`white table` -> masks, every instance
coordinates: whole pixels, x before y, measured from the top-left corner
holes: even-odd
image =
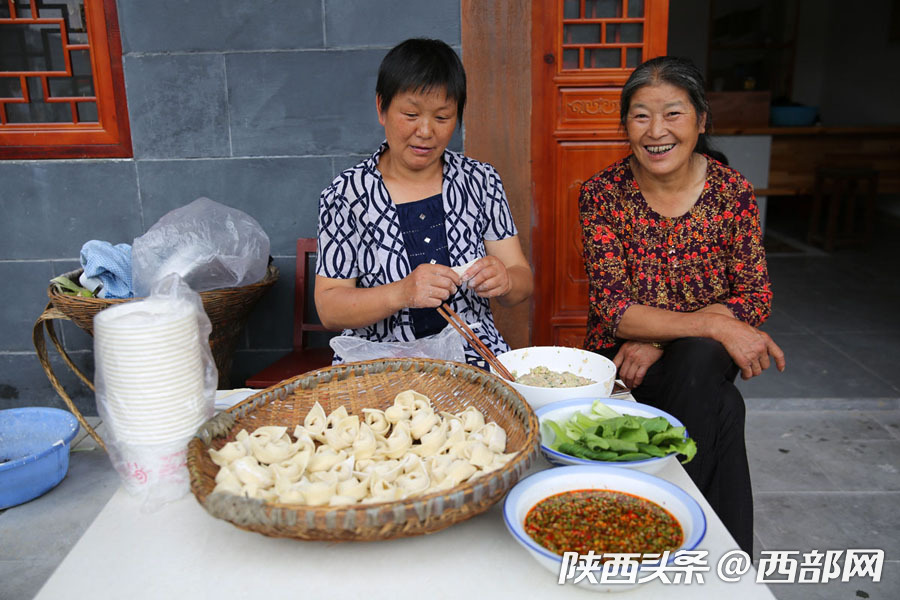
[[[120,487],[38,594],[37,600],[89,597],[98,600],[188,598],[192,600],[244,598],[264,599],[272,595],[327,599],[356,598],[396,600],[407,598],[516,598],[587,598],[592,593],[570,585],[558,586],[555,575],[544,569],[510,536],[503,523],[500,503],[478,516],[431,535],[380,542],[308,542],[267,537],[241,529],[209,515],[191,494],[150,514],[140,512],[140,502]],[[714,574],[719,557],[738,546],[680,465],[674,462],[661,471],[658,475],[682,487],[699,502],[707,518],[707,533],[697,549],[710,551],[707,562],[711,568],[702,585],[664,585],[656,580],[624,592],[629,600],[657,598],[699,600],[726,597],[730,600],[775,598],[764,584],[757,584],[753,568],[736,583],[725,583]],[[539,458],[537,468],[550,466]]]

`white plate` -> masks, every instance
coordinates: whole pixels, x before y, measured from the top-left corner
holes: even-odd
[[[174,324],[196,321],[193,305],[183,300],[172,300],[160,298],[148,298],[139,301],[129,302],[115,305],[97,313],[94,319],[94,327],[103,331],[112,330],[142,330]]]
[[[95,362],[100,363],[104,372],[138,373],[150,371],[156,372],[172,370],[184,371],[190,369],[199,370],[201,362],[201,354],[199,350],[192,352],[186,352],[165,356],[144,358],[137,356],[124,357],[120,354],[111,355],[106,353],[95,354]]]
[[[194,395],[203,388],[204,380],[201,373],[197,370],[183,373],[157,373],[158,377],[152,377],[153,373],[120,374],[103,370],[98,381],[102,381],[106,394],[125,398],[132,397],[136,399],[153,400],[165,400],[171,397],[179,397],[187,395]]]
[[[196,328],[192,331],[174,332],[163,335],[129,336],[116,337],[112,336],[97,336],[94,343],[95,347],[101,347],[105,349],[116,350],[120,349],[125,352],[160,349],[176,349],[190,345],[197,345],[198,335]]]

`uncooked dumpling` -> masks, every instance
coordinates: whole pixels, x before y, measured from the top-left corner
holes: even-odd
[[[327,427],[335,427],[337,423],[338,423],[347,417],[348,413],[345,407],[341,405],[330,413],[327,418],[326,423]]]
[[[299,451],[300,443],[296,444],[292,443],[287,435],[279,438],[263,436],[256,436],[255,434],[250,436],[250,443],[253,455],[260,463],[271,464],[285,461],[295,454]]]
[[[324,432],[326,443],[334,449],[339,450],[346,448],[352,445],[358,436],[360,423],[358,416],[354,415],[345,417],[328,428]]]
[[[272,440],[276,440],[286,437],[287,427],[279,426],[263,426],[254,430],[250,435],[251,438],[261,441]],[[287,441],[290,441],[288,437]]]
[[[231,463],[231,467],[235,474],[242,484],[263,487],[271,485],[275,482],[270,469],[261,466],[253,456],[245,456]]]
[[[320,442],[324,440],[324,431],[327,425],[327,418],[323,408],[317,401],[304,418],[304,427],[311,437]]]
[[[218,473],[216,475],[215,480],[217,484],[235,484],[238,486],[242,485],[240,481],[237,477],[232,469],[228,467],[224,467],[219,469]]]
[[[344,460],[334,465],[329,472],[334,473],[338,482],[349,479],[353,474],[355,457],[351,455]]]
[[[374,476],[370,486],[370,500],[373,502],[377,502],[392,501],[398,498],[399,494],[399,489],[392,483],[387,481],[382,478],[376,478]]]
[[[276,482],[279,478],[292,483],[298,481],[303,474],[306,466],[298,461],[286,460],[282,462],[271,464],[270,467],[274,475]]]
[[[346,453],[342,451],[338,452],[329,446],[322,445],[317,448],[315,453],[310,457],[307,469],[312,472],[329,470],[333,466],[347,457]]]
[[[240,496],[243,495],[242,489],[243,487],[241,483],[236,479],[217,483],[215,487],[213,488],[212,493],[226,493]]]
[[[404,474],[398,477],[396,481],[397,486],[401,488],[405,496],[408,496],[421,493],[430,486],[430,479],[428,475],[424,470]]]
[[[417,410],[413,415],[410,422],[410,432],[413,439],[418,440],[428,432],[439,422],[438,416],[430,409],[425,409]]]
[[[408,451],[412,444],[412,440],[409,429],[409,424],[405,421],[401,421],[395,425],[391,434],[387,439],[387,449],[385,456],[396,459],[402,457]]]
[[[308,450],[311,455],[315,450],[315,442],[310,434],[303,425],[297,425],[294,430],[293,435],[300,447],[300,451]]]
[[[337,486],[337,493],[343,496],[350,497],[357,501],[359,501],[366,497],[369,491],[369,485],[370,475],[363,475],[362,480],[355,477],[339,482]]]
[[[490,422],[475,433],[472,438],[479,439],[494,453],[502,453],[506,447],[506,431],[495,422]]]
[[[464,430],[469,432],[476,431],[485,425],[484,415],[473,406],[469,406],[463,411],[457,414],[457,416],[462,422]]]
[[[446,434],[445,427],[441,426],[434,426],[432,430],[424,435],[420,441],[420,445],[412,447],[412,451],[422,457],[430,457],[438,454],[441,448],[446,441]]]
[[[234,441],[210,452],[211,459],[219,466],[214,491],[291,504],[343,506],[358,502],[367,503],[397,500],[437,490],[445,490],[477,478],[506,464],[516,453],[503,454],[507,443],[506,432],[494,422],[485,424],[485,416],[472,405],[454,415],[444,411],[437,414],[427,397],[410,389],[397,395],[392,406],[385,410],[363,409],[360,415],[349,415],[342,405],[327,415],[317,401],[290,436],[284,426],[263,426],[251,433],[241,429]]]
[[[395,425],[400,422],[407,421],[412,415],[412,408],[396,404],[384,410],[384,415],[388,422]]]
[[[474,259],[462,265],[455,266],[451,267],[463,281],[465,285],[469,280],[468,278],[464,278],[466,271],[480,259]]]
[[[398,460],[387,460],[377,465],[373,468],[371,473],[373,478],[382,479],[388,482],[393,482],[403,471],[402,463]]]
[[[464,453],[472,465],[479,468],[484,468],[492,463],[495,455],[486,445],[479,441],[468,441]]]
[[[314,482],[312,481],[298,486],[302,492],[307,504],[313,506],[317,506],[327,504],[330,498],[335,494],[336,488],[336,484],[319,481]]]
[[[467,461],[462,459],[456,459],[449,467],[447,471],[447,476],[445,481],[452,481],[450,487],[457,485],[472,475],[477,469]]]
[[[236,441],[226,444],[219,450],[210,449],[209,453],[214,463],[221,467],[225,467],[235,460],[248,455],[248,448],[242,442]]]
[[[366,408],[361,412],[363,412],[366,424],[372,429],[373,433],[383,435],[387,434],[390,428],[391,423],[385,417],[384,411],[378,409]]]
[[[377,445],[375,435],[370,426],[365,423],[360,423],[357,436],[352,445],[350,451],[357,460],[364,459],[370,459],[375,453]]]

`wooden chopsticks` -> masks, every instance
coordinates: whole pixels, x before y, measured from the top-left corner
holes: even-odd
[[[494,353],[484,344],[461,317],[447,305],[442,305],[437,308],[438,313],[473,347],[478,354],[484,358],[489,365],[493,367],[496,373],[502,377],[510,381],[514,381],[514,377],[498,359]]]

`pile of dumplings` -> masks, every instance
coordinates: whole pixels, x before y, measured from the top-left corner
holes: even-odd
[[[495,422],[486,423],[483,413],[471,406],[456,414],[435,411],[428,397],[411,389],[396,395],[393,405],[384,410],[365,408],[362,416],[350,415],[342,405],[327,416],[318,401],[293,432],[294,442],[284,426],[263,426],[250,433],[242,429],[233,441],[218,450],[208,450],[213,462],[219,466],[213,493],[222,492],[274,502],[289,504],[344,506],[352,504],[392,501],[451,488],[504,466],[516,453],[505,454],[507,432]]]

